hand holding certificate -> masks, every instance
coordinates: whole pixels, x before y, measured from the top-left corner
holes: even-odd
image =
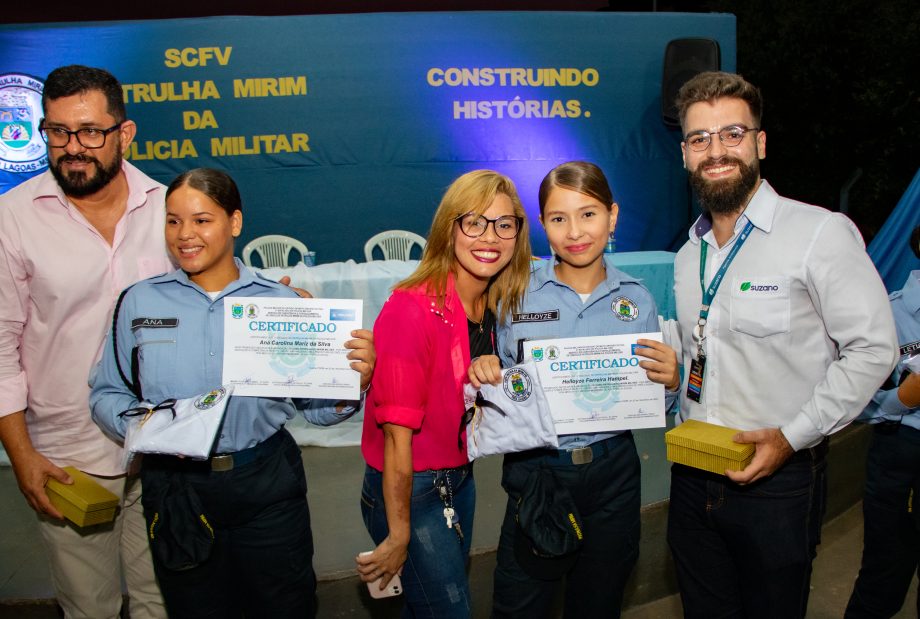
[[[533,358],[550,407],[558,434],[581,434],[665,426],[664,387],[649,380],[645,369],[638,365],[644,358],[635,354],[638,339],[661,340],[661,333],[628,334],[628,335],[529,341],[525,343],[525,353]]]
[[[223,383],[234,386],[236,396],[288,397],[357,400],[360,396],[360,374],[351,368],[344,343],[352,338],[351,331],[362,327],[362,301],[351,299],[325,299],[246,297],[227,297],[224,303],[224,348]]]

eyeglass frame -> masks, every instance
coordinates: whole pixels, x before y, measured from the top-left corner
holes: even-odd
[[[718,135],[720,143],[727,147],[732,148],[736,147],[740,145],[747,133],[761,131],[759,127],[749,128],[742,124],[737,124],[724,127],[718,131],[713,132],[701,130],[691,132],[683,136],[683,141],[690,150],[694,152],[704,152],[709,149],[712,143],[712,135]],[[725,139],[721,133],[729,130],[741,130],[742,135],[736,144],[727,144]],[[701,136],[705,134],[707,137],[706,145],[702,148],[696,148],[690,143],[690,138],[694,136]]]
[[[467,212],[455,218],[454,222],[458,223],[460,229],[463,234],[469,238],[479,238],[485,234],[490,224],[492,224],[493,230],[496,236],[503,240],[511,240],[516,239],[520,232],[524,222],[524,218],[516,215],[505,215],[491,220],[483,215],[478,215],[476,221],[485,220],[486,223],[481,233],[475,236],[467,233],[464,229],[462,221],[465,217],[476,214],[472,212]],[[518,226],[513,237],[506,238],[500,235],[496,224],[499,220],[507,218],[512,219],[516,221]]]
[[[121,121],[110,127],[105,129],[101,129],[93,127],[84,127],[77,130],[71,130],[61,127],[47,127],[43,124],[45,119],[43,119],[39,126],[39,131],[43,140],[49,147],[56,148],[66,148],[70,143],[71,137],[75,138],[78,144],[85,149],[92,150],[100,149],[105,147],[107,136],[120,128],[126,121]],[[102,135],[102,144],[98,146],[87,146],[80,140],[79,133],[88,130],[99,131]],[[48,130],[65,133],[67,134],[67,141],[58,146],[50,144],[47,135]]]

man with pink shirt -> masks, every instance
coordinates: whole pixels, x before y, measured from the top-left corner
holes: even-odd
[[[122,159],[137,130],[134,122],[127,120],[121,86],[111,74],[100,69],[74,65],[53,70],[45,82],[41,131],[48,145],[49,170],[0,196],[0,439],[10,458],[21,491],[37,515],[48,555],[57,598],[67,617],[118,618],[122,603],[121,577],[128,583],[131,618],[166,616],[152,568],[140,499],[140,481],[123,470],[121,446],[106,437],[90,419],[87,378],[99,355],[110,323],[112,308],[121,290],[138,280],[172,270],[164,242],[164,187]],[[60,467],[71,465],[84,472],[124,500],[114,524],[80,529],[62,520],[61,514],[49,501],[43,486],[50,477],[69,484],[71,479]]]

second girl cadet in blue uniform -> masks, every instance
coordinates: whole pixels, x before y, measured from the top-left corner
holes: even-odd
[[[502,483],[509,497],[499,543],[494,581],[493,617],[549,617],[557,589],[565,581],[564,616],[582,619],[619,616],[625,584],[637,559],[640,523],[640,464],[630,431],[559,436],[559,450],[535,450],[505,455]],[[540,217],[556,259],[539,263],[532,274],[521,312],[513,315],[511,322],[498,328],[498,354],[503,368],[523,360],[523,342],[530,340],[659,332],[658,310],[651,294],[639,281],[617,270],[603,251],[616,223],[618,210],[601,169],[587,162],[570,162],[554,168],[542,182],[539,195]],[[583,543],[577,555],[566,560],[534,557],[519,538],[523,534],[517,523],[518,502],[530,473],[541,466],[551,469],[558,484],[567,487],[582,518]],[[675,351],[660,342],[638,339],[648,360],[640,362],[651,380],[666,385],[672,403],[680,383]],[[499,360],[491,355],[474,360],[469,375],[474,387],[483,382],[496,383],[500,380]]]
[[[235,396],[230,398],[212,457],[203,462],[169,455],[145,455],[141,472],[145,514],[154,551],[154,566],[170,617],[313,617],[316,582],[312,566],[313,544],[301,451],[283,425],[300,411],[313,423],[326,426],[346,419],[360,403]],[[92,388],[91,403],[93,418],[111,437],[124,438],[127,421],[117,413],[141,404],[136,388],[149,403],[197,396],[222,385],[224,299],[228,296],[265,297],[296,297],[295,291],[261,277],[233,257],[233,242],[242,227],[242,205],[237,187],[229,176],[217,170],[196,169],[179,176],[166,191],[166,243],[180,270],[139,282],[125,293]],[[176,521],[183,511],[172,507],[190,486],[214,534],[210,550],[179,567],[158,551],[158,512],[165,507],[165,516]],[[373,368],[374,353],[370,333],[361,329],[351,334],[359,339],[348,341],[353,368],[360,372],[362,389],[369,383]],[[131,353],[137,349],[135,378],[122,377],[132,366]]]

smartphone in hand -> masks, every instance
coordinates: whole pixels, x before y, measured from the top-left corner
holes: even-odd
[[[399,574],[395,574],[388,584],[384,589],[380,590],[380,584],[383,577],[381,577],[372,582],[367,583],[368,590],[372,598],[378,599],[396,596],[402,594],[402,588]],[[359,554],[364,555],[369,554],[374,551],[366,551]]]

